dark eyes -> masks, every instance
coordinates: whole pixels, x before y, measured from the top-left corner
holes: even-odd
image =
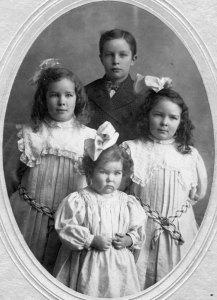
[[[122,171],[117,171],[113,174],[117,175],[121,175],[122,173]]]
[[[179,118],[179,116],[171,115],[168,117],[173,120],[178,120]],[[160,117],[162,117],[163,119],[164,115],[160,113],[154,113],[153,116]]]
[[[104,170],[99,170],[99,174],[110,174]],[[121,175],[122,173],[122,171],[116,171],[115,170],[114,175],[118,176],[116,175]]]
[[[103,170],[99,170],[100,175],[101,174],[105,174],[106,172]]]
[[[121,58],[122,57],[127,56],[129,55],[126,53],[120,53]]]
[[[52,97],[50,98],[55,97],[60,97],[61,95],[57,93],[49,93],[49,97]],[[67,98],[75,96],[74,95],[74,93],[65,93],[65,97]]]
[[[128,53],[124,52],[123,53],[119,53],[118,56],[120,57],[124,57],[130,55]],[[115,54],[113,53],[105,53],[104,55],[107,57],[112,56],[110,57],[115,57]]]
[[[75,94],[69,93],[68,93],[64,96],[69,97],[71,97]]]

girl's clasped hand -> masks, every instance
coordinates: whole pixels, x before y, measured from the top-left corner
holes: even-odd
[[[91,247],[93,247],[101,251],[104,251],[108,249],[112,246],[117,250],[122,249],[126,247],[130,247],[132,244],[132,239],[130,236],[121,234],[120,233],[118,234],[119,233],[115,234],[115,238],[109,238],[102,236],[95,236],[91,244]]]

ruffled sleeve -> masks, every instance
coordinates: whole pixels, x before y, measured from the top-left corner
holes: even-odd
[[[25,164],[30,167],[34,167],[41,163],[41,157],[47,155],[52,155],[65,157],[71,159],[74,163],[76,168],[79,170],[81,162],[84,152],[84,139],[91,137],[95,137],[96,133],[94,129],[89,128],[74,121],[74,123],[68,124],[68,128],[64,122],[52,122],[43,122],[37,132],[33,131],[30,125],[26,124],[27,125],[17,126],[18,132],[18,148],[21,153],[20,160]]]
[[[90,232],[88,228],[83,226],[86,213],[86,208],[84,200],[78,192],[74,192],[68,196],[63,200],[56,213],[55,218],[55,227],[62,241],[68,245],[72,250],[81,250],[85,248],[89,248],[92,241],[94,237]]]
[[[21,153],[20,159],[23,163],[29,167],[34,167],[35,165],[40,163],[40,156],[43,148],[43,144],[42,141],[37,133],[33,132],[30,126],[25,124],[26,125],[21,125],[17,124],[16,127],[18,131],[17,135],[18,139],[18,148]]]
[[[145,239],[145,229],[147,220],[147,216],[145,212],[140,204],[136,199],[134,196],[128,196],[128,207],[130,216],[130,220],[129,229],[127,233],[132,239],[133,243],[131,247],[133,249],[140,249],[142,244]]]

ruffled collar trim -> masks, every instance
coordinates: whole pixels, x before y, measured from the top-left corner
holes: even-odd
[[[54,128],[71,128],[76,127],[74,126],[79,123],[78,122],[75,118],[76,117],[74,117],[69,120],[64,122],[58,122],[52,119],[48,118],[45,119],[45,122],[49,127]]]
[[[173,138],[166,140],[161,140],[157,139],[150,135],[149,134],[149,139],[155,143],[162,144],[162,145],[166,145],[173,144],[175,141],[175,139]]]

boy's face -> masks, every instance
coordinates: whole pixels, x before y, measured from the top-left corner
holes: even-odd
[[[105,72],[108,78],[112,81],[117,82],[121,82],[125,80],[129,74],[130,68],[134,63],[136,59],[136,54],[133,58],[130,46],[126,41],[126,40],[122,38],[117,38],[119,39],[115,39],[108,41],[104,44],[103,51],[100,55],[100,58],[103,65],[105,69]]]

